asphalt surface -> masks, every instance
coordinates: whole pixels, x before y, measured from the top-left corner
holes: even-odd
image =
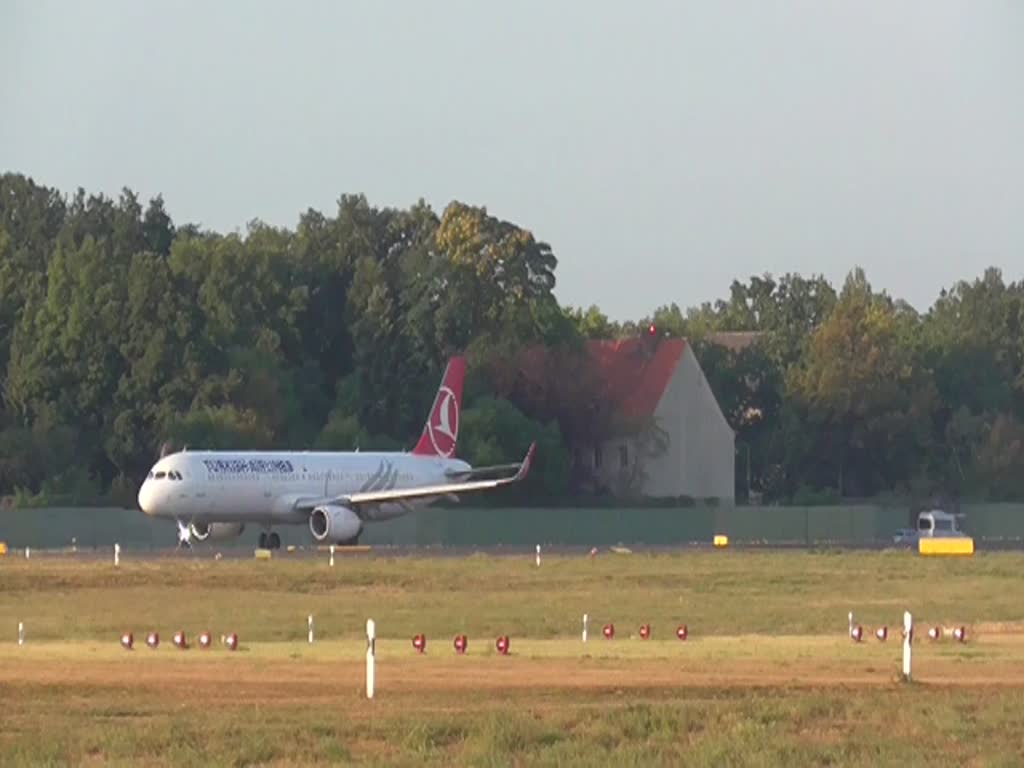
[[[494,557],[535,558],[536,552],[533,547],[506,546],[456,547],[426,546],[387,546],[361,545],[356,547],[335,547],[335,559],[378,557],[410,557],[459,558],[479,553]],[[121,547],[121,559],[126,561],[176,559],[208,560],[212,559],[251,560],[256,556],[256,549],[236,545],[224,547],[204,543],[194,545],[193,549],[169,547],[160,549]],[[915,551],[917,546],[884,541],[849,543],[787,543],[731,542],[728,549],[748,551],[814,551],[827,550],[880,551],[888,549]],[[618,553],[653,553],[666,554],[714,550],[713,545],[707,541],[672,545],[648,545],[642,544],[594,547],[596,555],[610,555]],[[113,547],[97,548],[30,549],[30,558],[58,558],[90,561],[113,560]],[[331,556],[327,547],[306,546],[272,551],[272,559],[327,559]],[[1024,539],[976,540],[976,551],[1024,551]],[[542,555],[569,556],[589,556],[593,548],[582,546],[553,546],[542,546]],[[5,557],[24,559],[24,549],[12,546]]]

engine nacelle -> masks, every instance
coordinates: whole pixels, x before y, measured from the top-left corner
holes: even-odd
[[[193,522],[190,526],[190,532],[193,537],[200,541],[212,540],[213,541],[224,540],[240,536],[244,530],[244,523],[219,523]]]
[[[309,526],[314,539],[319,542],[340,543],[354,539],[361,533],[363,525],[358,516],[349,508],[338,505],[324,505],[315,508],[312,512],[309,521]]]

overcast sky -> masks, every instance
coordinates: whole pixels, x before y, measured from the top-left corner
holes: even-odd
[[[343,192],[364,192],[374,205],[404,207],[424,196],[439,212],[452,198],[483,206],[549,242],[559,259],[557,295],[564,304],[597,304],[617,319],[635,318],[673,300],[684,307],[726,295],[731,279],[769,272],[822,272],[837,284],[854,265],[863,266],[873,284],[925,310],[943,287],[994,264],[1015,281],[1024,273],[1024,2],[987,0],[609,2],[394,0],[299,2],[185,2],[0,0],[0,170],[17,171],[69,193],[79,186],[113,196],[126,184],[146,198],[162,192],[173,218],[229,232],[255,218],[290,227],[308,206],[330,213]]]

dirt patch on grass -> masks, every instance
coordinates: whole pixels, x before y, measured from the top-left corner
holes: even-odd
[[[473,693],[495,696],[512,692],[575,691],[614,695],[649,690],[683,688],[893,686],[898,662],[882,666],[869,659],[855,662],[814,659],[783,667],[755,660],[729,660],[713,664],[682,664],[663,660],[547,659],[467,657],[444,659],[423,658],[391,659],[377,665],[377,690],[382,699],[406,700],[432,694]],[[77,689],[84,692],[106,689],[133,689],[169,699],[178,699],[213,706],[244,704],[332,701],[364,695],[365,663],[348,660],[332,661],[242,659],[235,657],[214,661],[206,659],[193,664],[139,656],[120,660],[52,660],[9,659],[0,669],[0,684],[47,686]],[[1024,686],[1024,666],[1010,661],[971,660],[969,664],[955,657],[930,659],[918,665],[914,680],[924,686]]]

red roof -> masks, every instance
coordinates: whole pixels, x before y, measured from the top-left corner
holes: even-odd
[[[658,339],[644,337],[616,341],[592,340],[586,342],[585,356],[579,358],[548,347],[536,346],[519,350],[513,358],[496,364],[492,372],[495,391],[505,397],[516,391],[533,399],[534,407],[543,412],[545,406],[557,410],[557,403],[570,400],[594,405],[630,420],[650,417],[657,407],[685,351],[687,343],[684,339]]]
[[[634,338],[614,341],[592,340],[587,342],[588,353],[597,366],[606,388],[608,398],[621,405],[622,415],[630,418],[650,416],[654,413],[686,349],[686,341],[682,339],[668,339],[652,340],[644,338]]]

